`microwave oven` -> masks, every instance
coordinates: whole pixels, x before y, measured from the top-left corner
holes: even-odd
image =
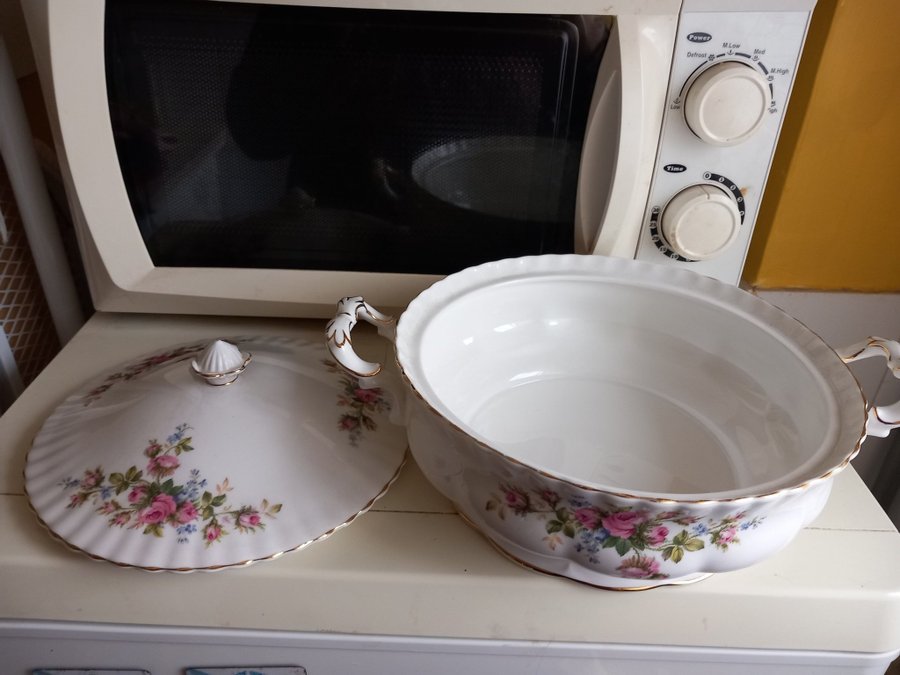
[[[814,0],[477,0],[259,0],[31,0],[23,4],[50,115],[81,252],[96,309],[111,311],[329,317],[336,298],[364,291],[374,305],[398,309],[441,276],[487,260],[531,254],[571,252],[620,256],[685,267],[735,284],[739,281],[811,14]]]

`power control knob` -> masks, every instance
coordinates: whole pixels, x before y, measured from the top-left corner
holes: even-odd
[[[736,145],[744,141],[759,129],[771,104],[771,94],[768,83],[761,73],[752,67],[736,61],[725,61],[714,65],[703,71],[691,85],[686,95],[684,111],[686,122],[695,135],[707,143],[718,146]]]
[[[686,259],[697,261],[713,258],[729,247],[738,235],[741,222],[741,216],[737,203],[727,192],[713,185],[692,185],[679,193],[666,205],[661,218],[661,233],[670,249]]]

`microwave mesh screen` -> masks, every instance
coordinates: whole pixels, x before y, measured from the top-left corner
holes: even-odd
[[[319,8],[201,1],[117,0],[107,2],[105,49],[110,116],[121,170],[138,227],[155,266],[289,268],[445,274],[487,260],[518,255],[571,251],[578,165],[589,101],[605,40],[585,28],[585,18]]]

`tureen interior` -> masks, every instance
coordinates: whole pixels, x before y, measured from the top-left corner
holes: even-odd
[[[416,357],[408,360],[410,382],[437,411],[487,445],[520,462],[577,483],[630,493],[702,498],[761,494],[813,478],[830,469],[861,428],[843,429],[860,411],[843,412],[840,408],[860,395],[847,369],[829,362],[825,377],[814,360],[837,358],[821,341],[785,315],[757,316],[758,305],[765,305],[762,315],[778,311],[736,288],[727,291],[747,296],[750,310],[677,287],[575,274],[534,275],[478,285],[477,292],[456,293],[415,323],[404,339],[415,343]],[[837,377],[840,394],[826,377]]]

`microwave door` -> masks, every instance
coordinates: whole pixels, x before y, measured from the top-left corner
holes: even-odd
[[[577,181],[585,124],[603,41],[587,35],[579,18],[294,7],[232,3],[110,0],[107,4],[106,55],[109,106],[119,163],[140,233],[155,266],[340,270],[441,275],[484,261],[517,255],[572,252]]]

